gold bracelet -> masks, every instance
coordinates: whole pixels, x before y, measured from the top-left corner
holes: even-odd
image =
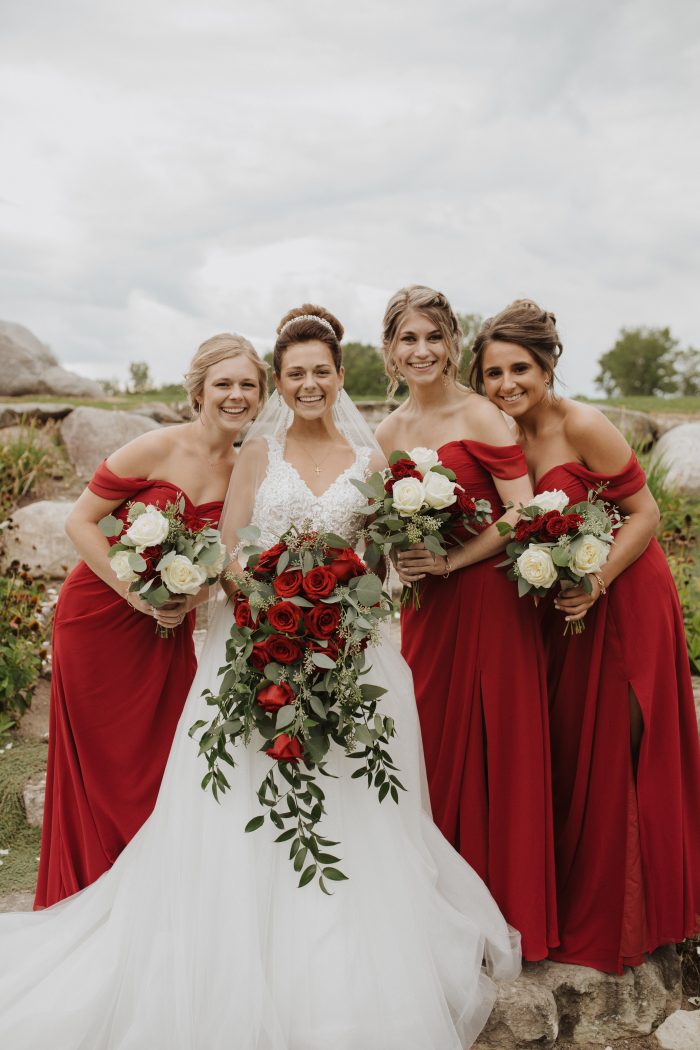
[[[444,579],[448,579],[451,573],[452,569],[449,562],[449,556],[447,554],[443,555],[445,561],[446,571],[442,574]]]
[[[592,573],[593,577],[598,582],[600,590],[600,595],[605,596],[607,592],[606,586],[603,578],[600,573]]]

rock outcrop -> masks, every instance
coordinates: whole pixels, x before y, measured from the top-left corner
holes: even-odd
[[[57,421],[64,418],[73,411],[73,405],[59,402],[30,402],[19,401],[0,403],[0,429],[23,423],[33,422],[42,424],[53,420]],[[0,438],[4,437],[0,433]]]
[[[658,435],[657,429],[654,421],[650,415],[644,412],[635,411],[615,406],[595,404],[593,406],[603,413],[628,440],[634,447],[645,451],[652,447]]]
[[[59,501],[41,500],[14,511],[3,531],[2,564],[7,565],[15,560],[22,564],[26,564],[32,574],[43,575],[62,580],[68,571],[77,564],[79,557],[64,531],[66,518],[73,505],[72,501]]]
[[[75,409],[61,424],[61,434],[71,462],[79,475],[86,479],[90,478],[99,464],[111,453],[132,439],[150,430],[158,428],[159,424],[148,417],[126,412],[91,408],[81,406]]]
[[[656,1031],[656,1038],[660,1047],[664,1050],[697,1050],[700,1046],[700,1010],[689,1011],[679,1010],[669,1016]]]
[[[700,422],[686,422],[665,433],[654,447],[652,458],[653,463],[660,463],[667,470],[667,481],[670,486],[691,495],[700,496]]]
[[[61,367],[55,355],[26,328],[11,322],[0,321],[0,396],[14,396],[44,394],[63,396],[98,397],[105,396],[102,387],[95,381],[81,377]]]

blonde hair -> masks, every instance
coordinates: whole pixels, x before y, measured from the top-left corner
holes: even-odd
[[[385,371],[389,380],[387,393],[390,397],[396,390],[400,381],[400,375],[392,354],[398,344],[399,332],[403,319],[408,311],[415,310],[426,316],[440,332],[448,351],[448,361],[444,373],[454,382],[457,378],[461,353],[462,331],[457,317],[445,296],[440,292],[423,285],[414,285],[400,289],[389,301],[384,313],[382,343]]]
[[[252,344],[242,336],[230,333],[222,333],[211,337],[201,344],[193,356],[189,369],[184,378],[184,387],[187,393],[190,405],[194,413],[200,412],[199,398],[202,394],[206,375],[210,367],[224,360],[245,356],[254,366],[257,373],[261,406],[268,397],[268,386],[267,379],[268,365],[259,357]]]

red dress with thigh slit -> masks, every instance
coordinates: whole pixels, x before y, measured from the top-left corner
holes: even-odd
[[[682,616],[675,586],[661,547],[653,538],[641,556],[612,582],[607,594],[599,599],[585,617],[582,634],[563,636],[564,619],[549,601],[543,604],[542,621],[548,657],[560,947],[551,951],[551,958],[620,973],[623,966],[641,963],[648,952],[665,943],[677,942],[700,929],[700,750]],[[539,482],[538,490],[564,489],[573,503],[585,499],[589,490],[605,485],[602,497],[613,503],[633,494],[645,484],[645,475],[633,454],[626,468],[615,476],[602,476],[573,461],[551,468]],[[630,742],[630,688],[642,710],[643,730],[635,778]]]
[[[402,614],[402,651],[413,672],[434,819],[441,831],[486,882],[509,923],[521,931],[524,959],[535,960],[546,957],[551,946],[558,944],[557,931],[545,658],[535,605],[518,598],[517,590],[499,565],[502,554],[452,573],[448,579],[430,576],[421,581],[421,608],[405,608]],[[528,474],[524,458],[518,446],[498,447],[466,440],[447,443],[438,451],[444,465],[452,469],[469,496],[491,500],[495,518],[503,512],[493,478],[512,479]]]
[[[167,639],[157,636],[154,619],[137,612],[82,561],[66,578],[55,611],[46,796],[35,908],[46,907],[82,889],[105,872],[148,817],[154,805],[178,721],[196,669],[193,636],[196,615],[192,611]],[[103,462],[88,485],[91,491],[104,499],[152,503],[161,507],[181,495],[177,487],[167,481],[117,477]],[[195,507],[184,492],[185,514],[217,523],[223,505],[218,501]]]

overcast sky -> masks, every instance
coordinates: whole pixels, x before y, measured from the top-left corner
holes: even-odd
[[[159,381],[178,381],[196,345],[219,330],[239,330],[267,351],[279,316],[304,300],[318,301],[338,314],[350,339],[377,342],[385,301],[400,286],[418,281],[444,290],[457,310],[491,314],[516,297],[532,296],[557,314],[566,347],[561,369],[571,391],[592,393],[596,358],[612,345],[621,326],[669,325],[680,340],[700,347],[700,7],[695,0],[322,0],[121,0],[117,5],[75,0],[0,0],[0,318],[23,323],[52,347],[64,364],[89,376],[125,376],[129,361],[146,360]]]

